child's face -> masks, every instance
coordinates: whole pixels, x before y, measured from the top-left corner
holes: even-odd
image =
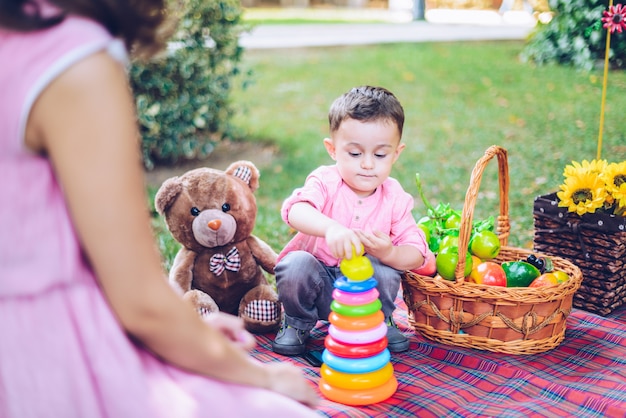
[[[352,119],[347,119],[341,123],[338,130],[332,134],[332,138],[325,138],[324,144],[330,156],[334,160],[345,183],[360,197],[366,197],[372,194],[389,176],[393,165],[406,145],[400,143],[400,134],[395,124],[386,120],[378,120],[365,122]]]

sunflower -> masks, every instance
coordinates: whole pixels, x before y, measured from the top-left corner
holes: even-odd
[[[608,164],[601,176],[605,183],[606,189],[611,198],[610,200],[616,205],[615,212],[617,214],[623,214],[626,210],[626,161],[619,163],[614,163]]]
[[[581,172],[599,174],[603,172],[606,168],[608,164],[606,160],[597,160],[595,159],[590,162],[583,160],[581,164],[573,160],[571,165],[567,165],[564,170],[563,174],[566,178],[575,175],[579,175],[576,173]]]
[[[580,166],[577,168],[572,168],[568,170],[566,178],[564,182],[560,187],[561,191],[557,192],[560,207],[567,207],[569,212],[576,212],[579,216],[588,213],[593,213],[598,209],[603,207],[607,197],[607,193],[604,182],[597,172],[590,172],[584,167]]]

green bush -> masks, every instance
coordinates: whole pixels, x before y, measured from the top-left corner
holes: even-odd
[[[230,121],[233,114],[230,98],[233,77],[238,74],[242,50],[238,43],[240,34],[245,30],[242,20],[243,11],[239,0],[171,0],[169,9],[178,16],[178,27],[165,56],[148,63],[133,63],[130,72],[130,78],[135,97],[141,133],[144,164],[151,169],[154,165],[171,163],[178,160],[204,157],[211,152],[216,142],[231,135],[232,127]]]
[[[550,0],[549,4],[554,17],[548,24],[539,24],[522,53],[522,58],[526,61],[532,61],[538,64],[556,63],[573,66],[586,71],[592,70],[598,63],[602,64],[605,54],[607,30],[602,27],[601,19],[604,11],[608,9],[609,0]],[[614,68],[624,68],[626,64],[626,34],[620,34],[616,32],[611,37],[610,65]]]

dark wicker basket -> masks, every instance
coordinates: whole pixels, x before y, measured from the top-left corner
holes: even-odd
[[[626,302],[626,218],[602,213],[586,214],[582,216],[568,212],[566,208],[559,207],[556,193],[547,195],[540,196],[535,199],[533,215],[535,228],[534,239],[534,248],[538,251],[565,258],[576,264],[581,269],[583,276],[581,287],[575,295],[573,303],[575,307],[606,316]]]
[[[500,193],[500,214],[498,218],[498,234],[502,245],[500,253],[495,261],[500,262],[524,259],[533,252],[529,250],[506,246],[510,227],[508,215],[508,166],[506,149],[493,145],[476,164],[472,173],[463,208],[459,239],[459,263],[455,271],[456,281],[452,281],[420,275],[410,272],[404,273],[402,281],[404,298],[409,311],[409,323],[417,331],[429,339],[451,345],[510,354],[535,354],[555,348],[564,340],[567,316],[571,313],[573,296],[581,284],[582,276],[580,269],[571,262],[559,257],[552,257],[555,268],[565,271],[571,278],[559,285],[536,288],[515,288],[481,285],[465,281],[463,275],[468,243],[471,232],[473,212],[484,167],[494,156],[498,157]]]

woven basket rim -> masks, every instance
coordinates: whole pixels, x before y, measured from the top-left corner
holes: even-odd
[[[476,163],[471,173],[469,185],[467,189],[462,210],[459,230],[458,253],[458,263],[455,270],[455,276],[457,283],[461,283],[465,281],[464,273],[468,249],[473,223],[473,215],[480,185],[483,173],[488,163],[495,157],[497,157],[498,169],[499,191],[499,215],[497,219],[497,234],[502,247],[507,245],[510,228],[508,195],[509,191],[508,159],[506,149],[497,145],[492,145],[486,150],[484,154]]]

